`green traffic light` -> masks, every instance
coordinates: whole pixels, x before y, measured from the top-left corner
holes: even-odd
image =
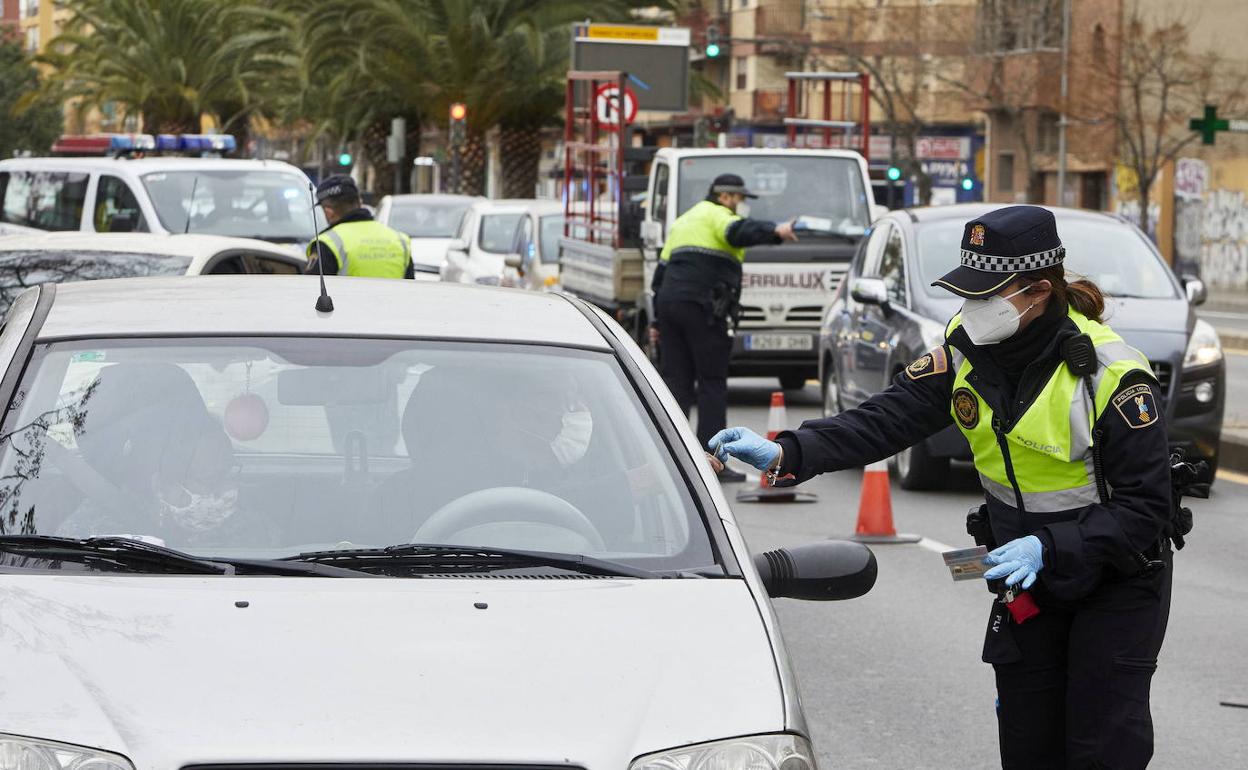
[[[887,175],[888,179],[892,181],[896,181],[900,179],[902,175],[902,172],[900,168],[895,166],[890,166],[887,171]]]
[[[351,165],[352,161],[352,155],[346,152],[342,152],[338,157],[338,161],[339,165],[343,166],[347,166]]]
[[[974,185],[974,180],[969,177],[964,177],[961,181],[961,186],[964,191],[969,191],[973,189]]]
[[[716,58],[720,53],[720,48],[718,44],[712,43],[708,43],[705,49],[705,54],[707,58]]]

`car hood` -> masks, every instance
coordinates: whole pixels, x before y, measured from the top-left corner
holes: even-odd
[[[734,579],[680,580],[570,579],[566,580],[245,578],[8,575],[0,576],[0,703],[4,731],[108,749],[127,755],[143,770],[206,762],[531,762],[623,769],[638,754],[699,741],[784,729],[783,705],[773,650],[746,582]]]
[[[414,263],[425,265],[436,269],[442,266],[446,261],[448,247],[453,239],[449,238],[421,237],[412,237],[410,241],[411,245],[411,255]]]
[[[1195,321],[1195,317],[1186,301],[1179,299],[1165,299],[1107,298],[1104,319],[1112,328],[1129,341],[1129,333],[1134,332],[1161,333],[1171,333],[1185,337],[1190,333]]]

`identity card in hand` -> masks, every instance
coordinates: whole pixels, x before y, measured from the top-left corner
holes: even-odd
[[[952,575],[954,581],[959,581],[981,578],[989,567],[982,562],[987,553],[987,549],[983,545],[972,548],[960,549],[944,552],[942,556]]]

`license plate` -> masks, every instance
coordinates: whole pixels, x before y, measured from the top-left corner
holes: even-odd
[[[745,350],[756,351],[808,351],[813,349],[813,337],[808,334],[744,334],[743,346]]]

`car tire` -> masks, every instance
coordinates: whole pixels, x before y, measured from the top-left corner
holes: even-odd
[[[803,375],[784,375],[779,377],[780,384],[782,389],[787,391],[792,390],[803,390],[808,379]]]
[[[942,488],[949,472],[950,460],[946,457],[933,457],[929,452],[925,440],[900,452],[889,461],[901,489],[917,491]]]
[[[835,368],[831,361],[825,363],[821,386],[824,418],[830,417],[840,413],[843,409],[839,393],[839,388],[836,378]]]

